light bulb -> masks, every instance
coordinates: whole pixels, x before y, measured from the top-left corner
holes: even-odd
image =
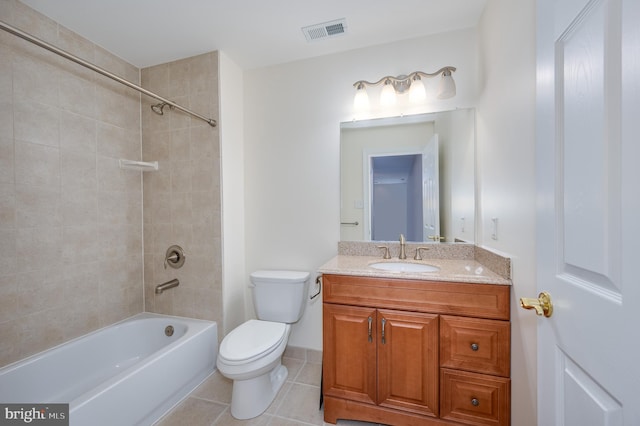
[[[386,80],[384,84],[380,97],[380,104],[384,106],[390,106],[396,104],[396,94],[393,85],[390,80]]]
[[[456,95],[456,88],[455,83],[451,75],[451,72],[447,70],[443,74],[442,78],[440,81],[438,91],[438,96],[437,94],[438,99],[447,99],[452,97]]]
[[[354,109],[357,111],[362,111],[368,109],[369,105],[369,98],[365,87],[362,83],[358,84],[356,93],[354,99]]]
[[[409,98],[410,102],[415,103],[419,103],[425,100],[426,96],[425,88],[423,83],[419,76],[416,76],[414,80],[412,80],[409,92]]]

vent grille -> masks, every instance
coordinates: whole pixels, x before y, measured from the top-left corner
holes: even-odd
[[[339,36],[345,34],[347,28],[346,21],[344,18],[332,21],[314,25],[303,27],[302,30],[307,41],[312,41],[324,39]]]

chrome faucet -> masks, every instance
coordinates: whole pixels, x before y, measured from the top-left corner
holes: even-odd
[[[158,285],[155,288],[155,294],[162,294],[164,291],[174,287],[176,287],[180,284],[178,279],[174,279]]]
[[[400,234],[400,240],[399,238],[400,244],[400,248],[399,259],[405,259],[407,258],[405,250],[405,242],[406,244],[405,236],[402,234]]]

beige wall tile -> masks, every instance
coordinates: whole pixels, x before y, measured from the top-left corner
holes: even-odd
[[[96,174],[97,170],[96,161],[96,157],[94,153],[86,152],[78,152],[66,150],[61,150],[60,155],[62,191],[70,190],[83,191],[97,191],[97,178]]]
[[[10,253],[0,257],[0,343],[0,357],[0,366],[141,311],[146,303],[147,310],[217,320],[222,325],[219,157],[219,132],[181,112],[167,108],[163,117],[152,113],[149,107],[156,101],[83,68],[12,36],[0,35],[0,241]],[[140,82],[185,106],[197,105],[204,116],[217,109],[217,53],[210,53],[141,71],[15,0],[6,0],[0,4],[2,19],[135,83]],[[181,270],[163,270],[166,247],[177,242],[185,246],[187,266]],[[146,174],[119,169],[118,158],[141,159],[160,162],[160,171]],[[155,285],[178,276],[182,285],[160,296],[153,292]]]
[[[141,151],[140,118],[140,96],[129,89],[21,40],[2,34],[0,41],[0,243],[9,253],[0,258],[0,340],[10,343],[0,345],[0,366],[139,312],[143,310],[142,203],[142,182],[140,173],[120,170],[117,161],[120,156],[138,160]],[[91,61],[96,60],[134,81],[139,81],[139,70],[14,0],[5,0],[0,4],[3,20]],[[100,130],[100,152],[98,152],[98,126]],[[115,127],[119,130],[110,133],[103,131]]]
[[[57,227],[62,225],[62,218],[60,204],[60,189],[54,186],[15,185],[15,209],[16,227],[20,228],[39,227]]]
[[[60,113],[59,138],[60,148],[78,152],[87,152],[96,153],[96,140],[97,136],[96,121],[92,118],[87,117],[63,110]]]
[[[61,206],[62,221],[63,225],[84,225],[97,223],[98,215],[97,192],[91,190],[73,189],[69,188],[62,192],[61,197]]]
[[[220,218],[219,153],[218,133],[207,131],[199,123],[180,111],[166,109],[162,117],[146,112],[143,100],[143,158],[150,160],[160,160],[160,172],[145,175],[145,208],[154,210],[144,219],[152,223],[153,231],[144,234],[153,241],[145,240],[145,250],[149,253],[153,252],[157,258],[152,262],[145,262],[146,289],[153,287],[149,281],[152,276],[155,283],[161,283],[165,278],[178,277],[181,283],[179,287],[159,296],[146,293],[147,309],[151,306],[158,312],[222,321],[221,286]],[[141,73],[143,83],[155,88],[167,89],[171,99],[189,108],[195,97],[217,98],[217,81],[208,81],[205,75],[217,75],[217,54],[207,54],[145,69]],[[184,268],[168,272],[161,270],[165,248],[172,244],[179,244],[188,252]],[[196,136],[198,145],[193,142]]]
[[[13,140],[14,132],[13,120],[14,118],[13,104],[8,101],[13,96],[9,95],[9,96],[0,98],[0,138]]]
[[[57,67],[46,64],[36,58],[26,55],[14,55],[13,60],[13,90],[16,99],[25,100],[32,100],[36,102],[56,107],[59,105],[58,87],[57,82],[60,77],[60,73]]]
[[[97,111],[96,105],[98,100],[96,90],[96,86],[92,80],[69,73],[62,73],[59,79],[59,92],[60,106],[65,110],[91,118],[95,118]]]
[[[15,180],[16,184],[51,186],[57,187],[60,183],[60,170],[59,151],[57,148],[38,144],[18,142],[14,145],[15,151]]]
[[[18,100],[14,105],[14,109],[13,113],[14,119],[14,137],[19,140],[27,142],[55,147],[59,147],[59,126],[60,110],[56,107],[28,100]]]
[[[14,184],[14,143],[12,138],[6,137],[0,137],[0,184]]]

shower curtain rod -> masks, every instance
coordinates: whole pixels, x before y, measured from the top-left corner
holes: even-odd
[[[23,39],[41,47],[78,64],[92,70],[139,92],[156,99],[174,108],[206,122],[213,127],[217,126],[216,120],[205,117],[179,105],[127,80],[120,77],[95,65],[50,44],[1,21],[0,22],[0,28]]]

